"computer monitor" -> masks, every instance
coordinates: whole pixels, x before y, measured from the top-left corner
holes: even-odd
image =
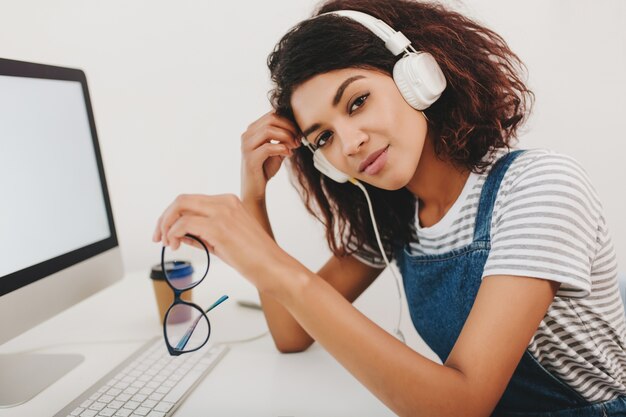
[[[0,345],[8,340],[122,278],[123,268],[85,74],[82,70],[0,59]],[[26,401],[81,362],[83,358],[72,355],[40,355],[0,354],[0,407],[12,406]]]

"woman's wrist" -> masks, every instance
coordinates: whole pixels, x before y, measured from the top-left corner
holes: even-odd
[[[241,199],[244,208],[262,227],[270,236],[273,240],[274,238],[273,233],[267,212],[267,209],[264,196],[257,200],[249,198],[248,199],[244,198]]]
[[[259,286],[258,290],[264,295],[268,295],[275,299],[282,304],[286,306],[299,299],[306,286],[310,284],[314,276],[314,274],[298,261],[279,248],[281,255],[266,264],[267,266],[264,270],[265,279],[263,284]]]
[[[257,197],[246,196],[242,196],[241,201],[245,209],[252,214],[255,215],[260,212],[266,212],[266,205],[265,196]]]

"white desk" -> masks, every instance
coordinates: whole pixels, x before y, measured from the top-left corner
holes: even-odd
[[[275,348],[270,334],[248,343],[232,344],[229,352],[207,376],[176,412],[177,417],[205,415],[270,417],[285,416],[334,416],[389,416],[394,415],[316,343],[306,352],[294,354],[280,354]],[[39,353],[79,353],[85,355],[85,361],[61,379],[27,403],[10,409],[0,409],[0,417],[41,417],[53,415],[126,358],[147,340],[161,333],[151,281],[146,271],[129,274],[121,281],[8,342],[1,346],[0,353],[35,350]],[[210,313],[213,343],[247,338],[265,332],[267,328],[262,312],[238,306],[235,299],[239,296],[255,296],[254,288],[229,267],[213,258],[210,275],[194,292],[194,302],[206,306],[223,294],[233,297]],[[355,304],[363,311],[372,310],[370,317],[387,329],[391,328],[397,311],[393,283],[389,277],[383,276]],[[409,318],[405,313],[403,330],[409,337],[409,346],[432,356],[412,331]]]

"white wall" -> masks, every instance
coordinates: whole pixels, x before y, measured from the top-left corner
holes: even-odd
[[[308,0],[229,1],[95,0],[14,1],[0,0],[0,57],[83,68],[87,73],[123,256],[128,270],[146,269],[158,260],[158,247],[149,240],[157,217],[178,193],[239,193],[239,137],[249,123],[270,109],[266,94],[270,86],[265,59],[278,39],[289,27],[307,16],[316,2]],[[626,269],[626,205],[621,182],[626,175],[623,155],[626,149],[623,121],[626,116],[626,81],[626,4],[620,0],[584,1],[549,0],[515,1],[480,0],[463,3],[449,1],[502,34],[529,67],[529,81],[537,96],[536,110],[520,143],[522,148],[548,147],[574,156],[585,166],[603,202],[622,268]],[[283,170],[269,186],[269,210],[277,239],[288,251],[312,268],[320,266],[328,256],[321,229],[306,213]]]

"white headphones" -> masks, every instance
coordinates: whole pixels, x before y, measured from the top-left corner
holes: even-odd
[[[404,52],[404,56],[393,66],[393,79],[402,96],[411,107],[421,111],[426,109],[438,99],[446,88],[446,80],[441,69],[431,54],[417,51],[413,48],[409,39],[399,31],[396,31],[383,21],[365,13],[351,10],[339,10],[318,15],[314,18],[327,15],[335,15],[350,18],[364,26],[385,42],[385,46],[396,56]],[[357,180],[335,168],[320,151],[314,150],[309,142],[303,137],[302,142],[313,152],[314,166],[325,175],[339,183],[352,182]]]

